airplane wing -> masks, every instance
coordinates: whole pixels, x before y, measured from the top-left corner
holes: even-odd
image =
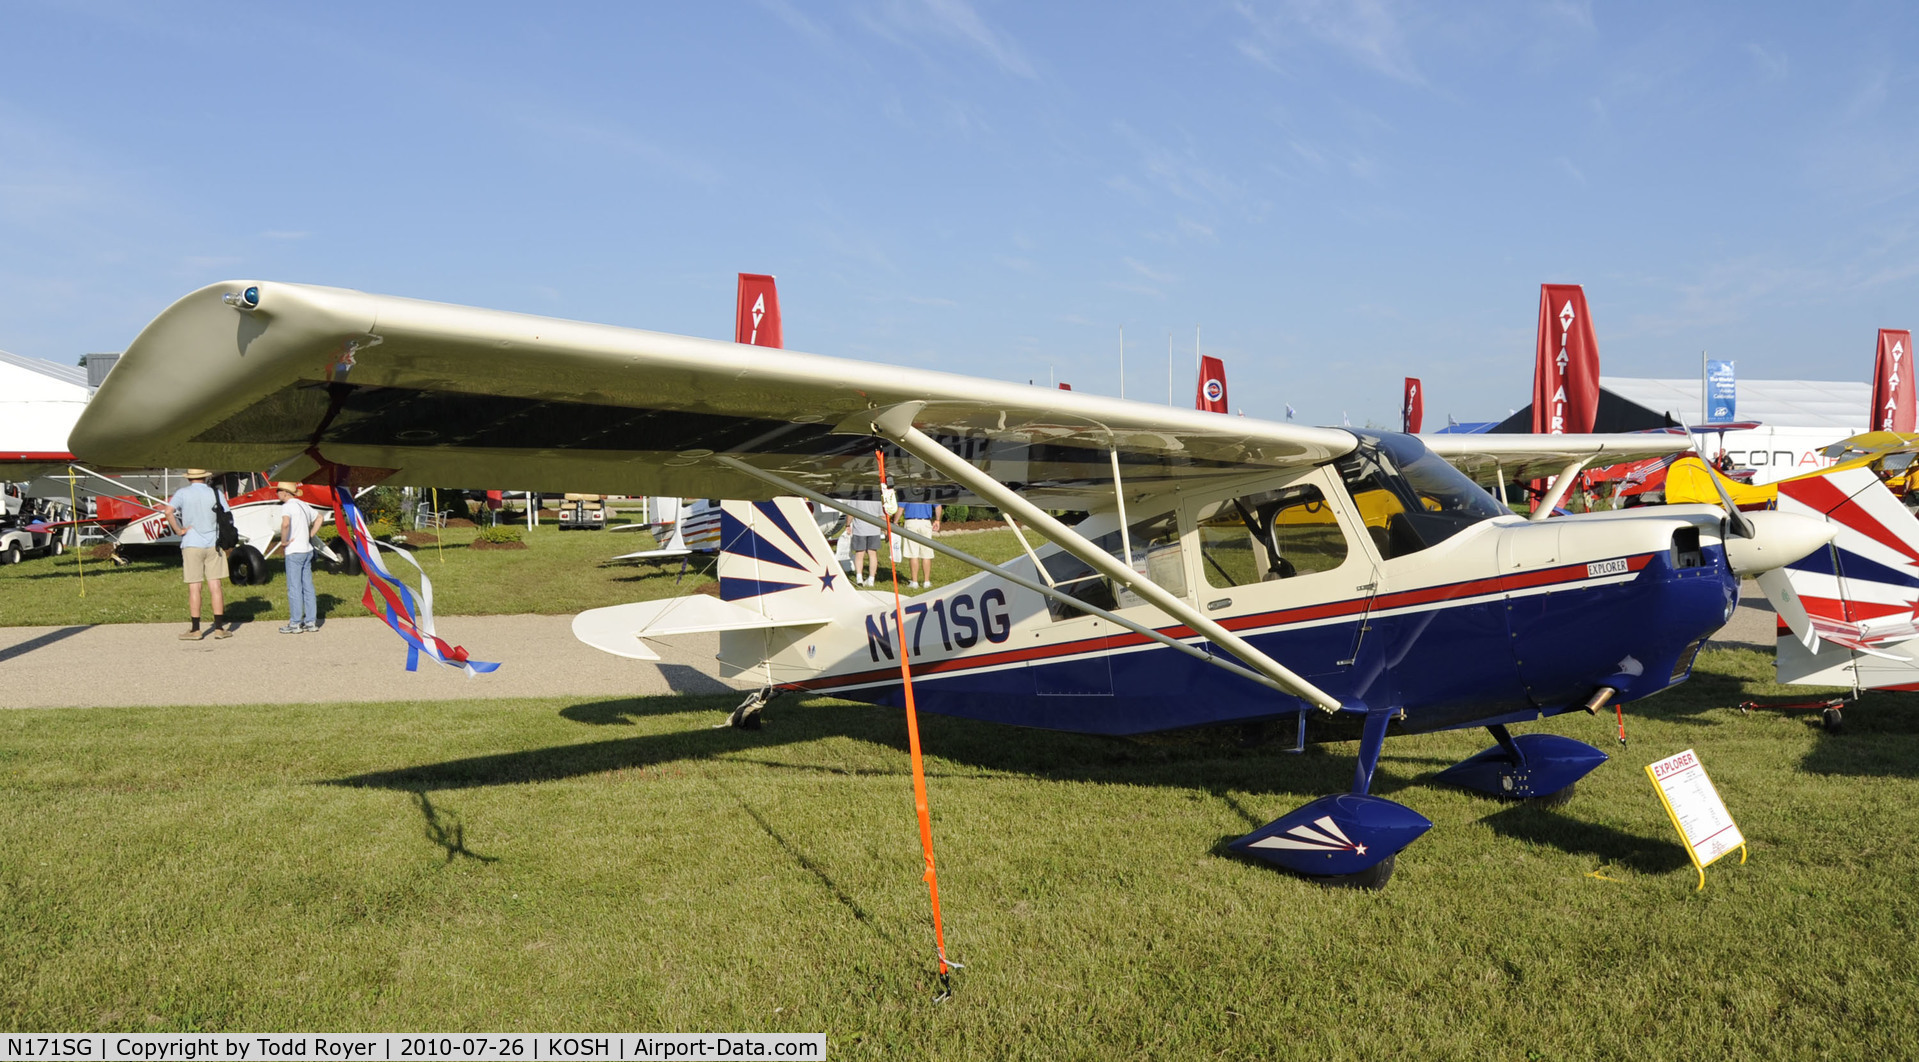
[[[1349,432],[1219,415],[926,370],[320,287],[248,281],[213,285],[185,297],[162,313],[132,343],[73,431],[72,449],[92,461],[222,468],[278,468],[280,478],[312,477],[323,460],[366,470],[393,484],[510,482],[540,489],[768,499],[775,491],[760,479],[703,458],[724,453],[823,493],[845,496],[872,492],[877,440],[866,434],[874,415],[920,402],[911,422],[952,452],[1039,504],[1070,509],[1111,497],[1114,451],[1129,491],[1170,489],[1174,482],[1317,465],[1354,448]],[[889,450],[889,465],[900,484],[953,488],[919,460]]]
[[[1683,452],[1694,446],[1689,436],[1659,433],[1631,434],[1541,435],[1436,434],[1419,436],[1423,444],[1477,481],[1488,482],[1501,475],[1509,483],[1550,477],[1560,474],[1568,464],[1583,457],[1591,458],[1587,468],[1607,466]]]

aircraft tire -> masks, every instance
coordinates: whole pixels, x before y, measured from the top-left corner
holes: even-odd
[[[252,546],[244,544],[233,550],[229,558],[229,570],[232,581],[239,585],[265,585],[268,580],[267,564],[261,553]]]
[[[327,569],[332,574],[342,574],[350,576],[362,575],[362,567],[358,556],[339,537],[328,541],[328,546],[341,559],[328,562]]]
[[[51,543],[47,551],[49,556],[61,556],[65,551],[65,544],[61,536],[56,535],[52,539]]]
[[[1366,870],[1346,875],[1315,876],[1311,880],[1325,888],[1342,888],[1378,891],[1383,889],[1392,876],[1397,853],[1393,853]]]
[[[1836,735],[1843,733],[1844,729],[1843,715],[1840,709],[1834,708],[1827,708],[1822,711],[1822,727],[1827,734]]]

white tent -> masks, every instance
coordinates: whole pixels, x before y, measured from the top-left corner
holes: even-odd
[[[1755,483],[1766,483],[1831,464],[1820,452],[1827,445],[1868,429],[1872,386],[1866,382],[1740,379],[1737,383],[1735,420],[1760,422],[1758,429],[1725,433],[1723,439],[1703,439],[1702,449],[1724,448],[1734,465],[1755,469]],[[1664,414],[1689,425],[1702,422],[1702,380],[1601,377],[1602,388],[1655,414]]]
[[[91,396],[85,370],[0,351],[0,478],[12,480],[28,479],[48,468],[65,464],[70,459],[67,438]]]

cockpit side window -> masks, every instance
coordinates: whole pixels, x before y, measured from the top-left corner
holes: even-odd
[[[1344,562],[1349,551],[1347,539],[1318,485],[1301,484],[1229,500],[1202,510],[1197,529],[1202,566],[1207,582],[1215,588],[1226,588],[1332,570]]]
[[[1469,526],[1508,512],[1486,491],[1410,436],[1355,432],[1360,443],[1355,450],[1334,463],[1382,559],[1392,559],[1437,545]]]
[[[1131,567],[1176,597],[1186,597],[1186,579],[1177,513],[1167,512],[1128,525],[1128,537],[1132,551]],[[1040,558],[1057,589],[1083,602],[1107,610],[1123,609],[1143,603],[1133,592],[1094,571],[1089,564],[1062,550]],[[1117,530],[1093,540],[1096,546],[1118,558],[1122,552],[1122,537]],[[1059,620],[1087,614],[1057,599],[1048,599],[1052,619]]]

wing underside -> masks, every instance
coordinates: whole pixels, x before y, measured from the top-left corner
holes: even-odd
[[[245,282],[210,286],[181,300],[157,317],[129,347],[73,432],[76,453],[114,463],[279,470],[290,479],[314,474],[323,461],[373,471],[388,483],[427,485],[511,484],[536,489],[762,498],[771,490],[757,479],[702,459],[727,453],[825,493],[855,497],[873,489],[875,440],[864,427],[877,412],[912,403],[914,425],[997,479],[1062,508],[1111,494],[1114,451],[1128,490],[1154,491],[1178,480],[1316,465],[1353,448],[1349,433],[1205,413],[942,373],[708,340],[309,286]],[[915,460],[892,452],[888,461],[901,483],[952,488]],[[222,297],[251,288],[258,306],[243,310]]]

